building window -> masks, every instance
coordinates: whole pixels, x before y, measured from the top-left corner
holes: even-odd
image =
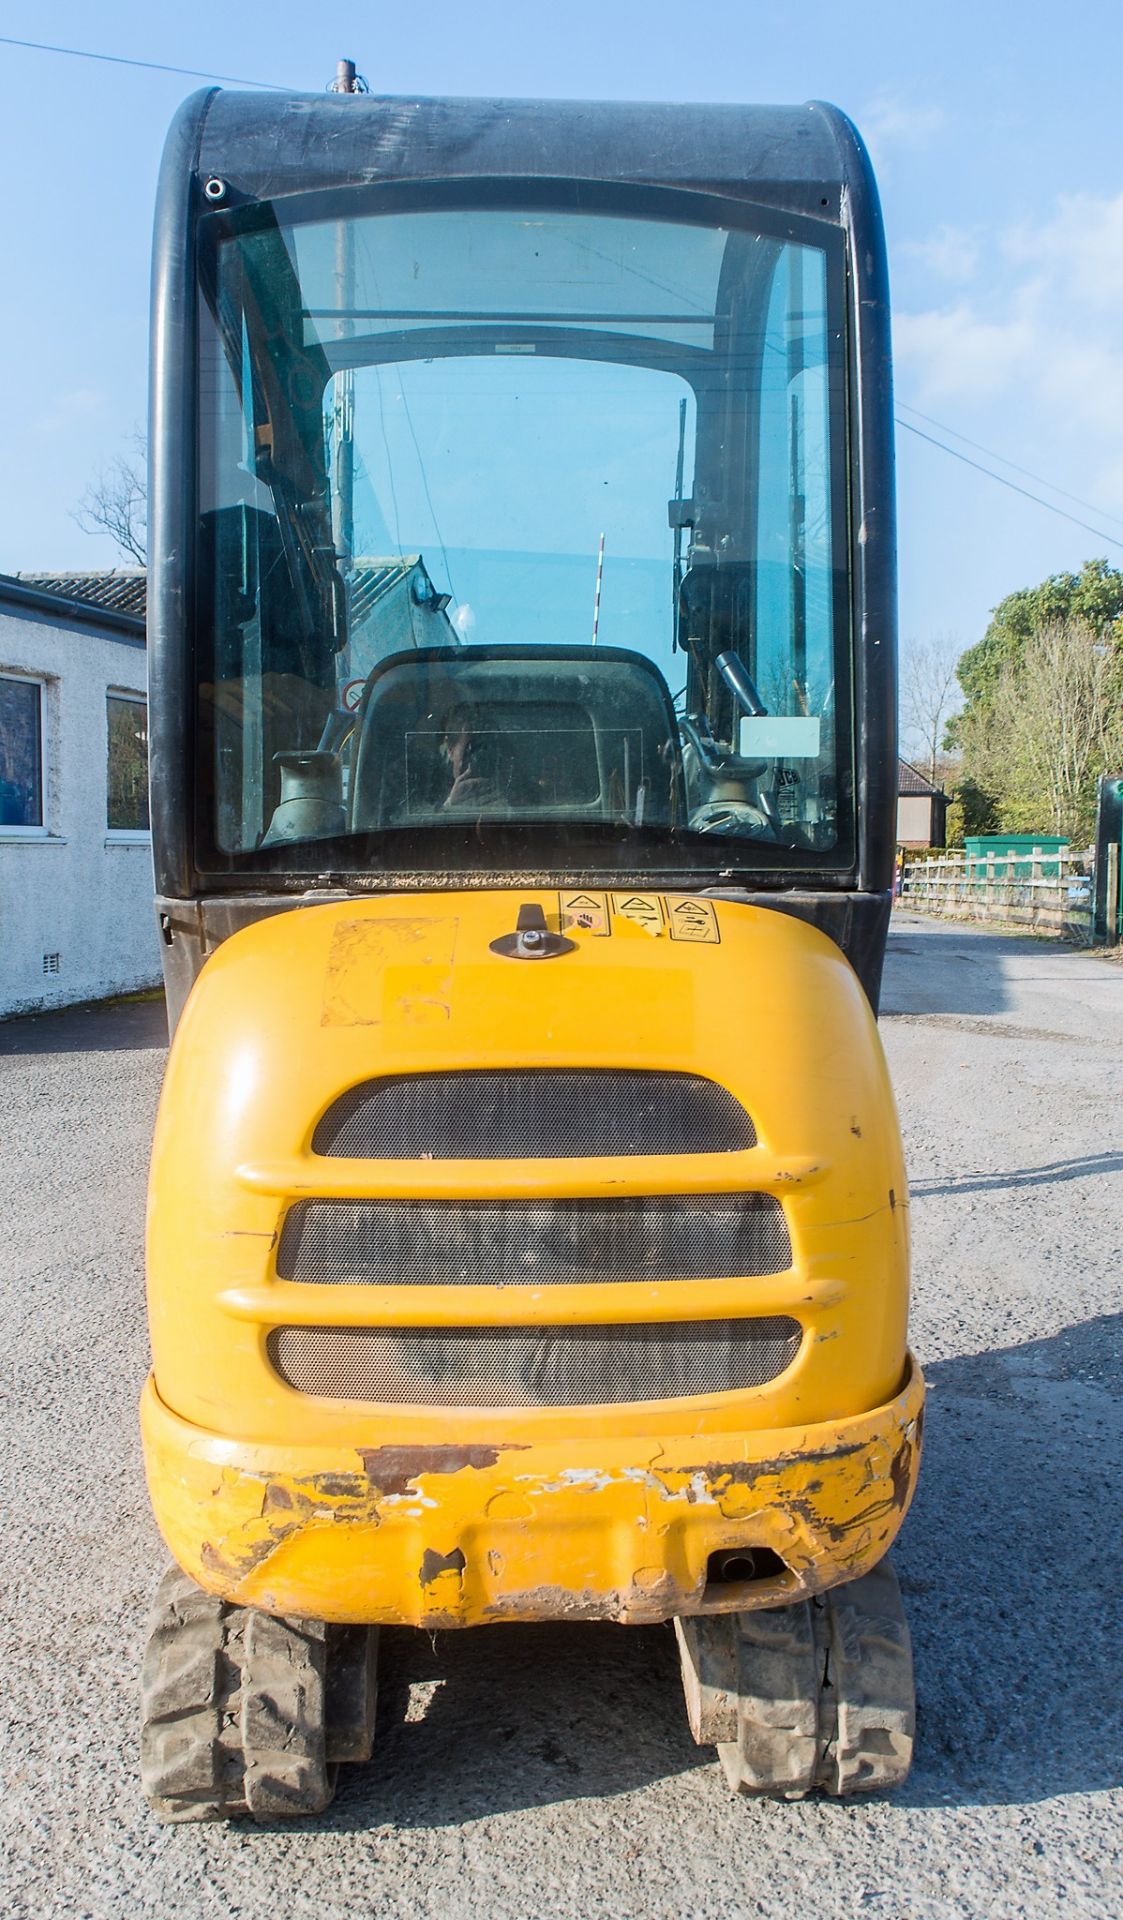
[[[143,698],[122,694],[109,694],[107,698],[108,734],[107,787],[107,827],[110,832],[145,833],[149,830],[147,704]]]
[[[0,833],[44,833],[46,825],[44,782],[44,684],[39,680],[0,675]]]

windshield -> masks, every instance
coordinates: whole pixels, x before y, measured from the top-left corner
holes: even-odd
[[[829,229],[781,233],[571,205],[423,207],[285,224],[268,208],[205,220],[213,241],[202,249],[198,588],[200,803],[220,864],[268,853],[269,867],[615,867],[727,869],[847,865],[853,840],[840,247]]]

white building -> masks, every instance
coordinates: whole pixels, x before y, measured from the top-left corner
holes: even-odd
[[[0,1017],[156,986],[161,978],[147,805],[147,718],[143,572],[118,574],[0,577]]]
[[[145,620],[146,574],[139,569],[83,574],[0,576],[0,1018],[156,986],[161,978],[148,819]],[[353,660],[364,674],[387,653],[424,645],[456,645],[459,636],[447,620],[448,595],[437,592],[420,555],[357,559],[348,581]]]

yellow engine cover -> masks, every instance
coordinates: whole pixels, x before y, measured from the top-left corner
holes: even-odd
[[[687,896],[500,891],[353,899],[267,918],[228,940],[206,964],[175,1035],[156,1130],[147,1228],[153,1370],[141,1409],[153,1509],[174,1556],[201,1584],[243,1603],[335,1620],[443,1625],[577,1615],[635,1620],[778,1602],[858,1575],[884,1554],[909,1504],[919,1456],[923,1385],[907,1351],[907,1196],[895,1110],[875,1024],[855,974],[827,937],[783,912]],[[750,1193],[779,1200],[792,1248],[784,1270],[748,1277],[585,1279],[549,1285],[499,1271],[484,1284],[282,1279],[276,1255],[286,1211],[306,1201],[571,1201]],[[774,1379],[737,1391],[587,1405],[388,1404],[296,1390],[272,1362],[277,1329],[667,1328],[773,1317],[797,1324],[797,1350]],[[695,1075],[728,1090],[752,1118],[757,1144],[730,1151],[525,1159],[343,1158],[312,1151],[316,1123],[350,1089],[385,1076],[507,1069],[643,1070]],[[519,961],[491,950],[525,903],[538,904],[574,950],[547,960]],[[766,1549],[763,1578],[716,1580],[713,1555]]]

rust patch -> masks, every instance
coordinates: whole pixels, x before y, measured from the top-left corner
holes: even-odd
[[[822,1477],[809,1482],[800,1493],[786,1492],[782,1507],[802,1520],[811,1536],[852,1552],[855,1535],[901,1514],[907,1505],[914,1477],[911,1442],[906,1437],[886,1476],[871,1473],[867,1464],[866,1482],[872,1497],[862,1509],[836,1521],[823,1512],[816,1498],[824,1489]],[[705,1480],[707,1493],[726,1517],[743,1521],[750,1516],[738,1502],[736,1513],[727,1510],[726,1501],[735,1490],[759,1494],[759,1504],[768,1505],[772,1491],[762,1484],[801,1465],[833,1465],[849,1457],[867,1454],[867,1442],[854,1442],[835,1448],[815,1449],[760,1461],[722,1462],[711,1461],[702,1466],[668,1470],[652,1469],[653,1476],[665,1484],[668,1491],[690,1500],[697,1497],[689,1485],[697,1476]],[[689,1482],[684,1488],[677,1484],[681,1479]]]
[[[600,1593],[590,1590],[575,1591],[554,1585],[543,1585],[513,1594],[498,1596],[485,1610],[485,1617],[493,1619],[542,1620],[560,1621],[573,1620],[616,1620],[623,1612],[619,1592]]]
[[[459,1548],[455,1548],[450,1553],[442,1554],[431,1548],[425,1550],[421,1562],[419,1579],[422,1587],[427,1587],[444,1572],[453,1571],[459,1577],[463,1575],[466,1565],[465,1556]]]
[[[200,1553],[200,1562],[204,1569],[227,1582],[241,1582],[268,1558],[281,1539],[294,1529],[288,1526],[278,1535],[271,1535],[266,1539],[255,1544],[235,1557],[229,1557],[210,1541],[204,1541]]]
[[[306,1484],[316,1499],[352,1500],[367,1497],[367,1491],[358,1475],[352,1474],[327,1472],[312,1477],[307,1482],[299,1481],[294,1483],[298,1489]]]
[[[450,1445],[423,1447],[388,1447],[358,1450],[366,1473],[332,1473],[265,1480],[259,1515],[222,1540],[205,1542],[201,1550],[201,1566],[228,1586],[236,1586],[257,1570],[287,1540],[311,1522],[376,1527],[380,1525],[379,1501],[386,1495],[408,1493],[421,1475],[454,1473],[469,1467],[480,1471],[495,1466],[504,1446]],[[428,1578],[457,1563],[454,1555],[426,1574]]]
[[[661,1624],[678,1613],[689,1610],[700,1601],[705,1581],[684,1589],[665,1569],[647,1568],[647,1579],[641,1586],[635,1577],[627,1590],[568,1589],[554,1584],[544,1584],[507,1595],[498,1595],[483,1613],[486,1619],[570,1621],[581,1620],[615,1621],[630,1624]]]
[[[289,1479],[270,1479],[265,1484],[259,1516],[245,1523],[221,1542],[205,1541],[200,1551],[201,1566],[228,1585],[237,1585],[263,1564],[285,1542],[312,1521],[341,1522],[377,1527],[380,1523],[376,1490],[361,1474],[326,1474]]]
[[[910,1495],[913,1477],[913,1450],[907,1438],[902,1443],[891,1463],[890,1472],[893,1488],[894,1504],[903,1511],[907,1505]]]
[[[298,1504],[292,1488],[278,1482],[271,1482],[266,1489],[262,1504],[262,1516],[265,1517],[272,1512],[280,1510],[291,1510]]]
[[[404,1447],[388,1446],[358,1450],[368,1479],[384,1493],[406,1493],[422,1475],[456,1473],[466,1468],[485,1470],[497,1464],[501,1452],[526,1449],[500,1446],[447,1444],[424,1447]]]
[[[814,1464],[831,1464],[867,1450],[867,1443],[859,1440],[839,1447],[800,1451],[760,1461],[746,1461],[729,1463],[709,1462],[698,1466],[654,1472],[662,1479],[701,1474],[711,1482],[715,1496],[734,1485],[751,1488],[760,1480],[776,1476],[798,1466]]]

